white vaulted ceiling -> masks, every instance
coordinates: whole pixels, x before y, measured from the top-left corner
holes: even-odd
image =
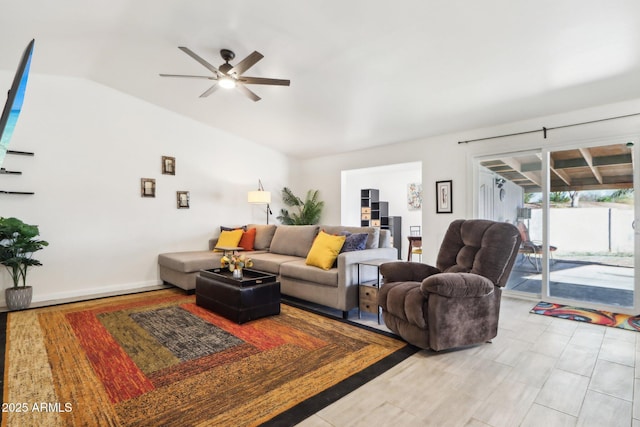
[[[104,1],[56,0],[0,1],[0,69],[15,71],[20,54],[31,38],[37,39],[31,72],[85,78],[296,157],[314,157],[503,123],[640,97],[640,1],[548,0],[532,2],[505,0],[407,0],[389,1],[341,0],[116,0]],[[218,51],[225,47],[237,53],[235,63],[255,50],[266,56],[245,75],[289,79],[291,87],[250,86],[263,100],[254,103],[236,91],[218,91],[207,98],[198,98],[211,84],[205,80],[161,78],[158,73],[207,74],[207,70],[176,47],[185,45],[218,67],[223,62]]]

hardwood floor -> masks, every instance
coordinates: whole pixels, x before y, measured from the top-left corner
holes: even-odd
[[[492,426],[496,427],[527,426],[627,426],[640,427],[640,333],[528,313],[536,302],[503,297],[499,333],[492,343],[454,351],[442,352],[421,351],[377,378],[299,424],[303,427],[402,426]]]

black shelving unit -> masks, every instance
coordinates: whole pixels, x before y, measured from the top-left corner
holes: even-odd
[[[386,216],[381,218],[381,229],[386,229],[390,230],[392,245],[398,252],[398,259],[402,259],[402,218],[399,216]]]
[[[379,202],[379,189],[361,189],[361,226],[372,226],[372,205]]]
[[[401,223],[401,217],[397,216],[389,216],[389,203],[386,201],[379,201],[379,189],[361,189],[361,226],[365,227],[370,226],[378,227],[389,230],[391,234],[392,244],[398,251],[398,259],[402,259],[402,246]]]
[[[373,226],[380,227],[382,219],[388,217],[389,206],[387,201],[378,201],[376,202],[372,202],[371,209],[371,225]]]

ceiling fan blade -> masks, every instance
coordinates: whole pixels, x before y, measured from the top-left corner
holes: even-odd
[[[245,84],[252,84],[271,85],[275,85],[290,86],[290,80],[280,79],[263,78],[257,77],[244,77],[244,76],[237,79],[241,82]]]
[[[211,94],[217,90],[218,90],[219,86],[217,82],[208,89],[200,95],[200,98],[208,97]]]
[[[188,75],[167,74],[166,74],[160,73],[159,75],[163,77],[172,77],[191,78],[196,78],[205,79],[216,80],[216,78],[212,76],[208,76]]]
[[[180,51],[181,50],[190,56],[212,72],[217,75],[218,71],[216,67],[211,64],[195,53],[188,48],[186,47],[179,47]]]
[[[261,98],[241,83],[237,83],[236,88],[242,93],[246,96],[253,100],[255,102],[259,101]]]
[[[256,51],[254,51],[249,55],[237,64],[230,70],[229,70],[228,74],[234,73],[240,75],[254,65],[265,56]]]

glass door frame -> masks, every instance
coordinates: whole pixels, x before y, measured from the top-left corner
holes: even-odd
[[[537,298],[548,302],[634,315],[640,311],[640,274],[636,274],[640,270],[640,196],[634,197],[634,214],[635,224],[639,224],[634,231],[634,276],[633,307],[614,306],[586,301],[579,301],[553,296],[549,293],[550,265],[550,252],[549,248],[550,236],[550,228],[549,224],[550,214],[549,200],[550,190],[550,156],[552,152],[582,148],[632,143],[634,194],[637,196],[640,185],[640,168],[637,163],[640,147],[640,135],[603,138],[585,141],[574,141],[570,143],[558,144],[518,151],[514,150],[472,156],[472,164],[473,176],[471,181],[472,189],[470,193],[473,198],[473,214],[475,218],[479,217],[478,207],[480,162],[484,160],[493,159],[500,157],[515,157],[528,154],[539,154],[541,158],[542,196],[542,239],[543,253],[541,261],[542,282],[540,295],[504,289],[504,295],[532,299]]]

